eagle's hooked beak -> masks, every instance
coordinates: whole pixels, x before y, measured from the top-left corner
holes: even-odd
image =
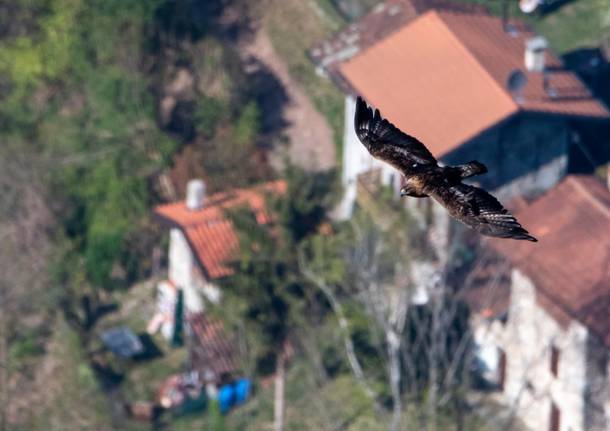
[[[407,191],[404,189],[400,189],[400,197],[403,197],[408,196]]]

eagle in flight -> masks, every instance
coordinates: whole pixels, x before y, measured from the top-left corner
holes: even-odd
[[[354,123],[356,134],[372,156],[388,163],[400,171],[404,176],[404,184],[399,195],[419,198],[432,197],[447,209],[450,215],[483,235],[536,242],[537,240],[524,229],[511,213],[507,211],[497,199],[483,189],[462,183],[464,179],[487,172],[486,166],[477,161],[455,166],[439,166],[437,161],[424,144],[417,139],[403,132],[381,116],[379,109],[374,111],[358,96]]]

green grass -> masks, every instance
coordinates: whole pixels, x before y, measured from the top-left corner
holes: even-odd
[[[46,359],[48,367],[53,367],[53,372],[46,376],[44,386],[46,404],[33,406],[31,415],[28,422],[23,428],[29,430],[56,430],[66,431],[86,429],[105,430],[111,430],[110,419],[110,406],[108,401],[100,391],[93,372],[86,362],[85,355],[78,338],[74,332],[61,318],[54,326],[53,334],[49,343],[49,351]]]
[[[343,375],[319,387],[312,379],[313,371],[301,361],[291,366],[287,376],[286,393],[285,431],[292,431],[344,429],[348,431],[386,429],[387,428],[352,428],[352,424],[377,422],[370,402],[351,375]],[[267,387],[256,391],[256,395],[244,405],[230,412],[224,419],[226,429],[233,431],[265,431],[272,428],[273,420],[273,384]],[[176,431],[185,431],[205,429],[211,429],[212,415],[204,413],[200,415],[184,416],[172,421],[172,429]],[[359,419],[366,416],[368,419]]]
[[[314,379],[317,374],[308,361],[296,358],[288,370],[286,386],[286,431],[323,430],[342,429],[346,431],[380,431],[388,428],[389,414],[380,416],[374,412],[372,404],[349,372],[342,372],[332,379],[322,383]],[[63,324],[54,337],[61,342],[62,349],[53,349],[52,353],[67,366],[56,384],[66,385],[66,390],[57,404],[46,410],[49,418],[65,418],[70,404],[80,397],[87,397],[80,414],[87,414],[88,423],[109,423],[107,401],[97,387],[91,371],[84,360],[83,351],[73,333]],[[221,419],[207,411],[175,418],[166,413],[164,420],[170,423],[172,431],[185,431],[207,429],[217,430],[221,422],[223,429],[234,431],[262,431],[271,429],[273,420],[273,385],[271,381],[265,388],[258,387],[253,398]],[[164,355],[146,362],[121,361],[111,356],[114,368],[125,373],[125,379],[120,385],[125,401],[152,400],[161,382],[169,376],[182,371],[186,358],[186,349],[172,349],[161,337],[155,336],[155,341]],[[115,299],[122,305],[120,309],[98,321],[98,330],[124,324],[137,332],[143,331],[154,307],[154,284],[145,282],[126,291],[114,293]],[[405,423],[416,424],[416,409],[408,404],[404,417]],[[487,431],[476,418],[468,417],[469,429]],[[128,422],[119,429],[143,430],[148,428],[135,422]],[[40,421],[33,429],[59,429],[54,425]],[[452,429],[450,423],[442,422],[443,429]],[[95,337],[90,348],[94,349],[99,340]],[[101,425],[89,429],[105,429]],[[64,376],[73,379],[64,383]],[[445,416],[441,415],[441,421],[448,420]]]
[[[556,53],[561,54],[582,47],[598,47],[605,41],[610,43],[610,0],[573,0],[554,11],[543,16],[523,14],[518,8],[517,2],[510,2],[510,16],[530,23],[536,31],[547,38],[552,48]],[[502,11],[502,1],[476,0],[459,0],[457,1],[486,5],[494,15],[500,15]]]
[[[131,363],[123,369],[126,371],[126,378],[122,384],[123,392],[129,401],[151,401],[153,400],[160,385],[164,380],[172,375],[185,371],[184,365],[187,359],[187,352],[185,348],[170,348],[165,341],[157,340],[157,347],[163,348],[163,356],[148,361]]]
[[[551,45],[555,52],[562,54],[578,48],[599,46],[605,41],[610,43],[610,0],[576,0],[541,18],[532,18],[530,22],[538,32],[548,38]]]
[[[184,365],[187,359],[187,353],[185,348],[172,348],[166,340],[159,334],[154,334],[153,339],[155,344],[161,350],[162,356],[149,360],[136,362],[128,360],[121,360],[109,354],[114,367],[126,375],[121,385],[121,389],[127,401],[136,401],[153,400],[159,386],[167,377],[184,371]],[[137,334],[146,332],[147,323],[153,316],[155,312],[155,296],[156,292],[155,283],[151,281],[147,281],[132,287],[125,291],[119,291],[114,294],[114,300],[121,306],[117,311],[105,317],[98,323],[96,333],[100,333],[102,330],[117,326],[126,326]],[[96,335],[93,341],[101,348],[101,343]]]
[[[389,429],[390,419],[390,412],[379,413],[375,412],[371,403],[351,374],[342,374],[323,384],[318,384],[310,377],[315,373],[302,361],[292,365],[287,376],[286,393],[285,431],[305,431],[314,430],[329,431],[333,430],[356,431],[382,431]],[[224,429],[232,431],[267,431],[273,428],[273,384],[263,389],[259,389],[254,397],[244,405],[230,412],[223,420]],[[198,415],[183,416],[172,421],[172,431],[192,431],[204,429],[215,429],[212,425],[214,419],[213,415],[206,412]],[[420,429],[418,416],[421,412],[421,406],[405,402],[401,429]],[[491,431],[495,429],[493,423],[484,418],[477,417],[476,412],[466,415],[464,426],[468,431]],[[447,431],[455,431],[455,422],[453,416],[448,412],[440,410],[437,417],[437,429]]]

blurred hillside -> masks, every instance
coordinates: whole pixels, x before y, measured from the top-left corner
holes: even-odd
[[[434,310],[412,307],[391,311],[394,303],[402,303],[400,274],[432,253],[415,217],[392,200],[390,190],[359,184],[366,191],[358,205],[366,209],[351,221],[337,225],[330,219],[337,200],[338,172],[343,160],[345,94],[317,70],[309,51],[371,10],[377,0],[0,0],[0,239],[0,267],[5,275],[0,282],[0,430],[271,429],[275,399],[273,380],[285,358],[285,429],[388,430],[400,415],[410,429],[427,422],[434,429],[498,430],[495,420],[509,415],[497,404],[485,399],[480,410],[464,407],[472,398],[454,374],[469,375],[460,342],[470,336],[464,326],[468,316],[461,302],[445,292]],[[257,391],[248,403],[224,417],[211,410],[195,415],[161,414],[153,424],[129,419],[125,406],[136,401],[153,401],[168,376],[184,372],[191,358],[187,347],[173,348],[158,332],[150,337],[160,353],[151,360],[125,360],[110,355],[100,338],[102,331],[124,325],[139,335],[146,332],[158,304],[157,282],[164,279],[169,262],[170,231],[180,225],[160,223],[155,207],[184,200],[189,179],[204,179],[206,198],[286,176],[290,193],[273,208],[280,217],[277,230],[255,229],[251,223],[236,231],[244,261],[236,265],[237,281],[219,281],[228,301],[210,309],[242,353],[240,372],[257,381]],[[510,14],[530,23],[559,55],[593,47],[610,54],[610,0],[573,0],[539,15],[521,16],[514,1],[509,7]],[[412,361],[417,372],[400,388],[387,371],[399,361]],[[460,258],[445,270],[453,276],[470,264],[470,248],[456,250]],[[386,338],[398,319],[405,342],[393,351]],[[378,305],[369,289],[377,282],[390,287]],[[443,350],[431,359],[408,353],[422,346]],[[247,266],[257,259],[257,251],[273,264],[259,271]],[[501,2],[467,1],[488,6],[493,14],[502,14]],[[588,82],[600,98],[610,96],[603,83]],[[369,256],[352,246],[357,240],[372,246]],[[422,328],[440,336],[436,341],[418,336]],[[362,263],[378,268],[376,275],[362,272]],[[446,397],[429,391],[439,381]],[[381,227],[374,222],[379,214],[389,214]],[[358,284],[368,276],[374,283]]]

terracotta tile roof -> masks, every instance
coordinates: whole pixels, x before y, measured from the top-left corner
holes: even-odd
[[[456,3],[445,0],[388,0],[377,5],[367,14],[344,28],[330,39],[319,44],[310,51],[310,56],[316,65],[321,68],[346,92],[353,91],[337,70],[340,63],[358,54],[402,27],[427,11],[433,9],[443,9],[485,13],[487,10],[484,6],[472,4]]]
[[[545,93],[541,73],[525,72],[528,82],[523,90],[523,100],[519,105],[505,87],[509,74],[516,68],[523,69],[525,42],[535,35],[522,24],[512,22],[513,33],[505,32],[501,19],[480,13],[464,13],[433,9],[356,56],[340,64],[338,69],[348,83],[370,103],[376,106],[394,123],[424,141],[436,156],[442,156],[478,134],[519,111],[530,111],[564,115],[609,118],[610,114],[602,104],[594,98],[574,74],[563,70],[558,59],[547,51],[547,63],[552,70],[550,82],[559,95],[553,99]]]
[[[204,313],[194,313],[187,315],[186,320],[191,330],[191,338],[189,346],[190,354],[191,368],[200,372],[204,380],[209,381],[220,381],[223,375],[233,373],[237,368],[235,360],[235,353],[233,345],[228,341],[222,322],[205,316]]]
[[[269,222],[269,216],[265,208],[265,193],[281,193],[285,191],[286,185],[284,181],[279,180],[251,188],[245,189],[237,189],[231,192],[218,193],[208,197],[203,208],[195,211],[189,210],[183,201],[159,206],[153,211],[158,217],[183,231],[195,255],[209,278],[217,278],[230,275],[232,271],[227,262],[233,257],[238,247],[238,238],[231,221],[225,217],[225,210],[247,204],[252,210],[258,222],[262,224]]]
[[[521,109],[528,111],[546,112],[576,116],[609,117],[610,113],[600,102],[596,100],[575,74],[564,69],[560,60],[547,49],[546,64],[550,72],[550,85],[557,91],[557,97],[551,97],[545,92],[542,73],[526,72],[523,66],[525,41],[536,36],[525,24],[518,22],[510,22],[515,32],[515,37],[504,31],[501,19],[492,16],[472,14],[440,13],[444,22],[461,41],[466,48],[494,79],[499,86],[505,91],[507,79],[511,71],[518,68],[523,69],[528,80],[523,92],[523,101],[520,105]]]
[[[510,265],[503,257],[499,256],[493,250],[485,250],[490,253],[484,253],[478,261],[474,268],[471,268],[464,279],[459,279],[459,285],[456,293],[456,297],[466,302],[472,312],[479,314],[487,318],[500,318],[508,311],[510,302]]]
[[[574,319],[579,320],[610,346],[610,193],[602,183],[593,177],[581,175],[571,175],[546,194],[529,205],[517,211],[516,216],[540,242],[535,244],[510,241],[490,241],[491,246],[507,257],[513,265],[523,271],[536,285],[540,304],[563,325]]]

